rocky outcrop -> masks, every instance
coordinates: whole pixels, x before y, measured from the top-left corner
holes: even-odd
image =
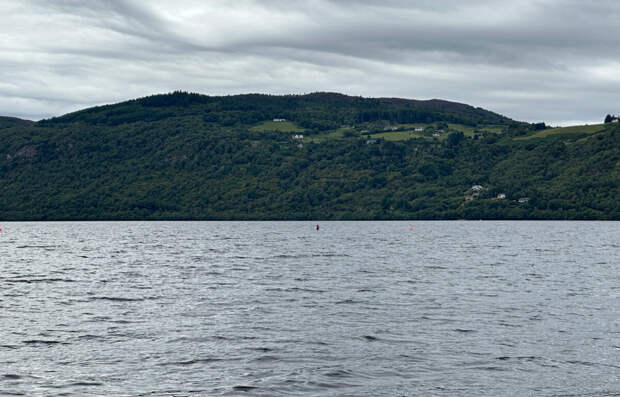
[[[30,145],[26,145],[21,148],[16,152],[13,155],[9,154],[6,155],[7,160],[9,160],[19,158],[33,159],[36,155],[37,154],[37,150],[35,146]]]

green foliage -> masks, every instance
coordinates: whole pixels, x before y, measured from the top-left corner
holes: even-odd
[[[250,131],[256,131],[254,132],[263,131],[270,131],[293,132],[302,132],[306,131],[295,124],[289,121],[265,121],[257,125],[250,128]]]
[[[394,99],[368,99],[325,93],[296,96],[250,95],[214,97],[178,92],[84,110],[37,123],[0,117],[0,220],[137,219],[599,219],[620,219],[620,206],[618,198],[620,132],[617,124],[553,135],[544,130],[532,135],[532,127],[477,108],[443,101],[413,101]],[[441,122],[447,133],[437,140],[429,135]],[[291,132],[300,132],[305,128],[303,141],[291,139]],[[471,201],[464,196],[473,196],[472,185],[484,186]],[[414,132],[412,128],[429,126],[429,132]],[[520,197],[529,197],[528,203],[518,203]],[[273,122],[273,118],[286,118],[287,122]],[[513,139],[522,135],[539,139]],[[495,198],[501,193],[507,196],[502,200]]]
[[[603,124],[596,124],[592,125],[574,126],[566,127],[550,128],[539,131],[531,135],[519,138],[522,139],[540,138],[552,135],[584,134],[592,134],[600,132],[605,130],[606,126]]]
[[[448,135],[448,137],[446,143],[449,148],[454,148],[458,146],[461,141],[465,138],[464,134],[461,132],[456,132]]]

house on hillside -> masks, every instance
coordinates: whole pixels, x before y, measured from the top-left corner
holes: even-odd
[[[422,132],[423,130],[424,129],[420,127],[416,127],[415,129],[414,127],[414,132]]]
[[[274,117],[273,122],[283,122],[287,120],[283,118],[282,118],[275,118]]]
[[[293,135],[292,138],[292,139],[297,140],[303,140],[303,135],[301,135],[295,134],[297,135]]]
[[[528,198],[530,197],[523,197],[518,199],[518,203],[523,204],[528,203],[530,199]]]
[[[368,139],[370,140],[366,140],[366,143],[367,145],[372,144],[376,144],[377,142],[377,140],[375,139]]]
[[[481,185],[473,185],[471,188],[471,190],[475,192],[479,192],[483,190],[485,188]]]
[[[434,137],[440,137],[441,133],[438,131],[434,131],[432,135]]]
[[[501,200],[506,199],[506,195],[505,193],[501,193],[499,194],[498,194],[496,198]]]

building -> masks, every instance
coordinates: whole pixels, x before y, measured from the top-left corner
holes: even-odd
[[[416,132],[422,132],[423,130],[423,128],[419,127],[417,127],[413,130]]]
[[[497,199],[502,199],[502,200],[506,198],[506,194],[502,193],[501,193],[497,195]]]
[[[294,135],[293,134],[292,139],[297,140],[303,140],[303,135]]]
[[[282,118],[275,118],[274,117],[273,122],[283,122],[287,120],[283,118]]]
[[[518,202],[522,204],[527,203],[528,203],[530,199],[528,198],[530,197],[523,197],[518,199]]]
[[[479,185],[473,185],[471,188],[471,190],[475,192],[479,192],[483,190],[484,189],[483,186]]]

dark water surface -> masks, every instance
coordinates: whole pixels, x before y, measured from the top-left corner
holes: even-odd
[[[620,396],[620,222],[412,222],[373,222],[322,222],[318,233],[311,222],[80,222],[74,223],[6,223],[0,233],[0,395],[53,396],[514,396]]]

